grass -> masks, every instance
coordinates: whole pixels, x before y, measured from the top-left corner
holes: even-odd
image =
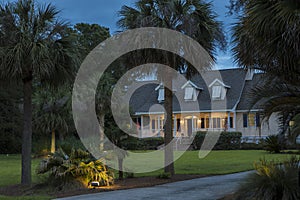
[[[40,196],[26,196],[16,197],[12,197],[4,196],[0,195],[0,199],[3,200],[48,200],[52,199],[50,197]]]
[[[0,187],[12,185],[19,184],[21,180],[21,155],[0,155],[0,178],[1,176],[0,183]],[[40,181],[39,177],[35,175],[35,171],[40,161],[40,159],[33,159],[32,162],[32,174],[33,182],[36,183]]]
[[[258,161],[261,157],[267,160],[274,160],[280,162],[286,159],[292,155],[286,154],[271,154],[265,151],[259,150],[239,150],[235,151],[212,151],[205,159],[198,159],[198,151],[186,151],[179,159],[175,161],[175,168],[176,174],[198,174],[211,175],[235,173],[254,169],[253,165],[254,161]],[[20,183],[21,169],[21,155],[0,155],[0,187],[18,184]],[[161,151],[159,155],[155,157],[154,161],[140,160],[136,159],[136,156],[128,156],[124,162],[132,166],[141,167],[145,166],[145,162],[149,166],[154,163],[159,162],[163,163],[163,151]],[[36,175],[35,170],[41,159],[32,159],[32,174],[33,182],[37,183],[41,181],[40,177]],[[134,174],[135,177],[148,176],[157,176],[164,171],[161,169],[151,172]],[[50,197],[37,196],[35,197],[5,197],[0,195],[0,199],[46,199],[50,199]],[[177,157],[183,152],[175,152],[175,157]]]
[[[212,151],[207,157],[203,159],[199,159],[198,155],[198,151],[188,151],[183,154],[179,159],[175,161],[175,168],[176,174],[193,174],[216,175],[227,174],[240,172],[254,169],[253,163],[261,158],[265,158],[267,160],[274,160],[280,162],[286,159],[292,155],[286,154],[271,154],[265,151],[261,150],[239,150],[235,151]],[[143,176],[156,176],[163,172],[163,169],[152,172],[136,174],[134,175],[138,177]],[[133,166],[141,165],[134,159],[129,156],[126,162]],[[163,161],[163,154],[161,157],[157,157],[157,160]],[[152,163],[147,162],[148,166]]]

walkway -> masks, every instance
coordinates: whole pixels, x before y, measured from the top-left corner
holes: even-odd
[[[236,191],[240,184],[243,180],[248,174],[254,172],[245,172],[233,174],[216,176],[201,178],[190,180],[171,183],[145,188],[141,188],[98,193],[65,198],[59,200],[100,200],[148,200],[180,200],[184,199],[189,200],[216,200]]]

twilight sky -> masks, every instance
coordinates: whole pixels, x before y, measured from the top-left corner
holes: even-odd
[[[116,25],[118,18],[117,12],[120,10],[123,5],[127,5],[131,6],[135,0],[37,0],[41,3],[51,3],[55,5],[61,12],[61,17],[67,20],[73,24],[81,22],[88,23],[96,23],[109,28],[111,33],[114,34],[118,29]],[[234,21],[233,16],[226,16],[227,9],[225,6],[229,4],[229,0],[211,0],[214,6],[213,8],[219,17],[218,16],[218,20],[223,21],[226,33],[227,39],[230,43],[230,36],[229,32],[231,25]],[[234,67],[233,61],[231,57],[230,48],[229,46],[227,52],[219,52],[217,56],[217,64],[216,68],[221,69]]]

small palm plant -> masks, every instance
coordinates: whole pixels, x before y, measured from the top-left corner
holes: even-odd
[[[277,135],[271,135],[267,137],[264,142],[264,146],[265,150],[270,152],[271,153],[280,153],[283,147],[283,143],[280,140],[279,136]]]
[[[298,172],[300,168],[300,159],[294,156],[280,165],[278,162],[272,161],[269,162],[263,159],[253,165],[255,166],[256,173],[250,175],[244,184],[238,192],[236,200],[254,200],[289,200],[300,199],[300,192],[298,184]]]
[[[69,183],[79,183],[86,187],[93,181],[99,182],[101,186],[108,186],[112,184],[114,179],[112,172],[108,170],[103,160],[97,160],[93,158],[88,152],[81,150],[72,150],[70,156],[66,155],[62,149],[59,149],[55,154],[47,159],[43,160],[40,164],[37,170],[37,174],[42,174],[49,173],[50,177],[50,180],[55,180],[56,185],[63,186]]]

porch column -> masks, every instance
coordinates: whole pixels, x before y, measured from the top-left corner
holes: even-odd
[[[176,135],[177,129],[176,131],[177,127],[177,123],[176,125],[177,120],[176,122],[177,118],[176,120],[176,115],[174,115],[174,127],[173,125],[174,128],[173,133],[173,137],[176,137]]]
[[[160,116],[158,116],[158,125],[157,129],[159,132],[158,131],[158,136],[161,136],[160,123]]]
[[[143,120],[143,114],[141,117],[141,125],[140,138],[144,137],[143,136],[143,130],[144,126],[142,125],[144,125]]]
[[[192,135],[194,131],[194,115],[192,115]]]
[[[235,130],[236,132],[236,118],[237,120],[236,112],[234,112],[233,123],[233,127]]]
[[[227,121],[227,131],[229,131],[231,127],[230,126],[231,122],[230,124],[230,112],[228,112]]]

